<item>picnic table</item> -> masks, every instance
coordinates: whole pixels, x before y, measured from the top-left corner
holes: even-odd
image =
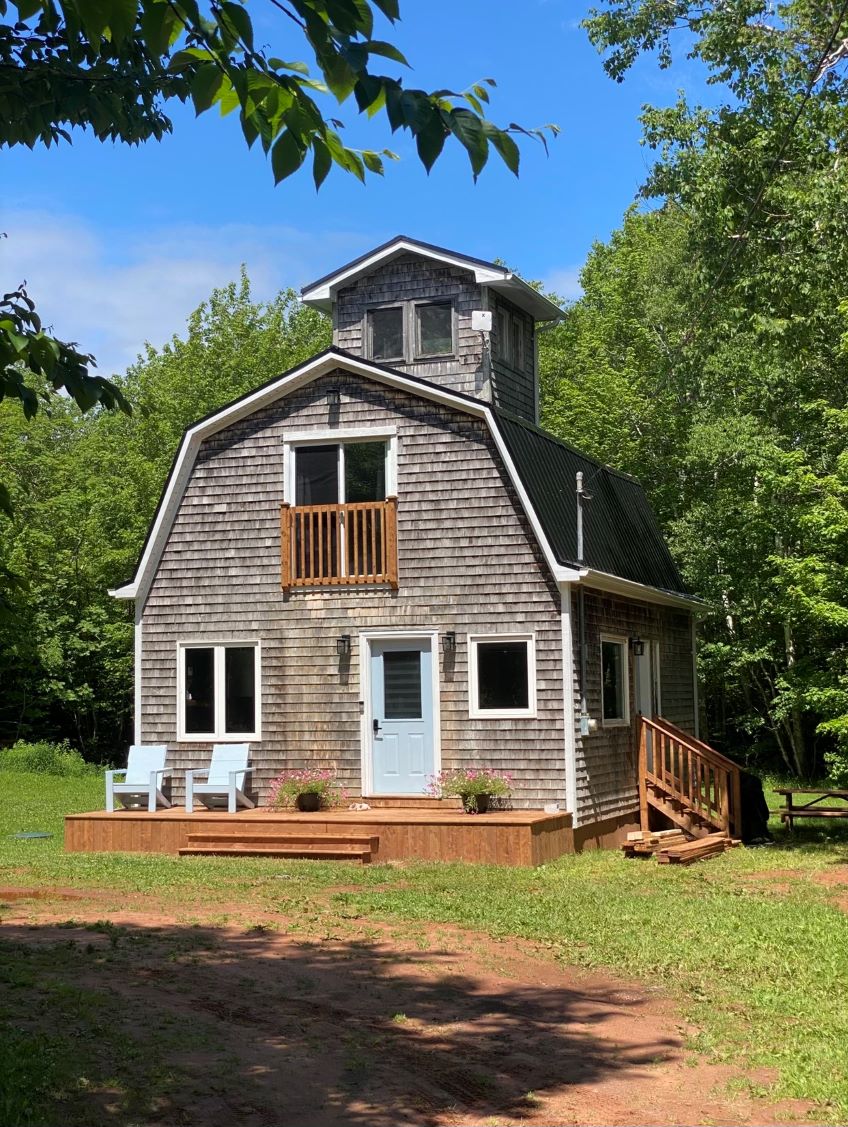
[[[793,820],[798,817],[827,818],[848,818],[848,790],[829,789],[775,788],[775,793],[785,796],[786,805],[779,809],[782,822],[788,822],[791,831],[793,827]],[[796,803],[792,800],[794,795],[807,796],[815,796],[804,802]],[[828,800],[842,801],[842,806],[823,806],[819,804]]]

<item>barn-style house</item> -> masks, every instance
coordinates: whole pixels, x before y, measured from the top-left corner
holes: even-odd
[[[240,817],[258,826],[270,780],[287,767],[332,766],[360,809],[357,826],[390,816],[435,827],[443,814],[427,793],[429,777],[446,768],[484,766],[512,773],[511,809],[495,816],[557,828],[547,852],[619,840],[649,803],[673,816],[681,800],[644,766],[658,735],[699,749],[694,627],[700,604],[686,591],[640,484],[631,477],[598,463],[539,428],[538,332],[562,316],[558,307],[503,266],[399,236],[304,288],[302,300],[332,317],[333,347],[193,425],[183,439],[132,581],[112,593],[135,602],[135,742],[167,745],[173,802],[181,801],[183,772],[207,764],[213,743],[249,743],[253,771],[248,783],[258,809]],[[408,844],[405,856],[444,855],[450,847]],[[151,816],[174,822],[173,811]]]

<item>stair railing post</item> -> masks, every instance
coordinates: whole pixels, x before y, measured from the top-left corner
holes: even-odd
[[[640,716],[639,721],[638,777],[640,812],[640,827],[644,831],[649,829],[649,822],[647,791],[647,728],[644,718]]]

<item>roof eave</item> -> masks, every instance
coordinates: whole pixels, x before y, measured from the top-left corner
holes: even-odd
[[[704,615],[709,612],[709,605],[703,600],[696,596],[655,587],[589,568],[582,568],[579,573],[581,582],[588,586],[630,598],[686,609],[692,613]]]

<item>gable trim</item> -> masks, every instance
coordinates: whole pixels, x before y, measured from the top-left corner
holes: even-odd
[[[301,299],[303,303],[327,312],[331,311],[337,291],[371,272],[377,267],[403,254],[413,254],[447,266],[469,271],[477,284],[488,285],[504,294],[539,321],[554,321],[562,317],[562,311],[554,303],[515,274],[504,267],[404,236],[398,236],[301,289]]]

